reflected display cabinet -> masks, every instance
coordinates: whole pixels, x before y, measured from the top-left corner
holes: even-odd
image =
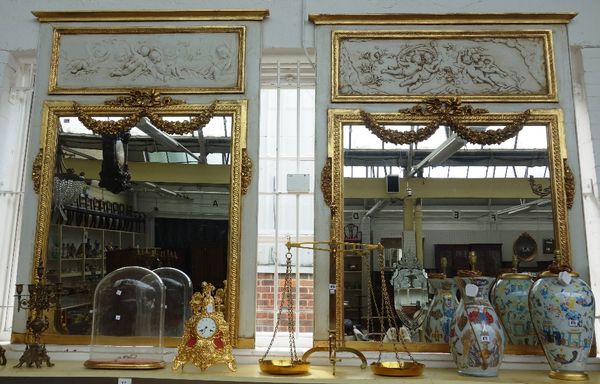
[[[105,262],[107,252],[117,249],[124,249],[145,246],[145,233],[119,231],[57,224],[51,226],[49,247],[50,251],[47,267],[48,274],[54,276],[56,281],[60,281],[67,290],[97,276],[102,277],[107,273]]]

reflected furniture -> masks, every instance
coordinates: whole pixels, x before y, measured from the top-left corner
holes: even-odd
[[[106,252],[106,266],[107,274],[117,269],[128,266],[140,266],[151,270],[162,267],[174,267],[178,265],[178,258],[176,252],[168,250],[163,250],[159,248],[139,248],[117,249]]]
[[[479,243],[475,244],[434,244],[435,254],[435,261],[437,269],[441,269],[441,260],[445,257],[448,261],[446,273],[448,277],[452,277],[456,276],[457,272],[462,269],[469,269],[470,267],[468,256],[470,251],[474,251],[477,255],[477,270],[481,271],[483,276],[490,276],[495,277],[499,275],[501,271],[502,259],[502,244],[486,244]]]

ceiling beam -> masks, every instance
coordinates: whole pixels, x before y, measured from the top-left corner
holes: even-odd
[[[223,185],[230,185],[230,167],[226,165],[179,164],[129,162],[128,164],[132,182],[170,183],[193,184],[212,185],[210,184]],[[65,159],[65,167],[74,169],[76,175],[83,171],[87,179],[99,179],[99,173],[101,169],[101,161],[97,160],[71,159]]]
[[[423,178],[409,178],[409,185],[412,191],[412,198],[540,198],[532,192],[528,179],[524,178],[516,179],[445,179]],[[394,198],[401,199],[405,197],[407,178],[400,179],[400,193],[390,193],[386,192],[385,178],[344,178],[344,198],[362,198],[385,199]],[[545,185],[550,185],[550,180],[546,178],[541,178],[535,180]]]
[[[470,149],[457,151],[449,158],[440,165],[447,166],[548,166],[548,155],[546,149]],[[350,150],[346,149],[344,152],[344,166],[399,166],[405,168],[409,166],[406,160],[408,156],[409,149],[356,149]],[[414,163],[422,162],[432,153],[432,149],[415,149],[412,155]]]
[[[98,136],[60,133],[59,142],[62,146],[78,150],[93,149],[102,150],[102,141]],[[142,136],[133,136],[129,139],[128,148],[128,152],[137,151],[172,151],[172,148],[155,141],[152,137]],[[231,138],[227,137],[204,137],[205,153],[230,153],[231,142]],[[202,152],[197,137],[189,136],[178,136],[172,138],[191,151],[196,152]]]

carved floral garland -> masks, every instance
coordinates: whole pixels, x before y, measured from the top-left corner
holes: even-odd
[[[566,159],[563,159],[564,169],[564,175],[566,199],[567,208],[572,209],[574,201],[575,191],[575,177],[571,169],[567,163]]]
[[[409,109],[400,110],[399,112],[418,117],[430,117],[430,121],[427,125],[414,131],[402,132],[386,129],[380,124],[368,113],[360,110],[360,114],[366,127],[382,141],[398,145],[415,143],[423,141],[432,136],[442,124],[447,126],[461,138],[471,143],[487,145],[501,143],[514,136],[521,130],[531,114],[529,110],[522,113],[512,122],[501,129],[489,131],[483,131],[472,130],[460,122],[460,117],[487,114],[488,110],[481,108],[474,108],[469,105],[463,105],[459,99],[455,98],[447,100],[435,99],[426,99],[423,104],[417,105]]]
[[[361,110],[360,114],[366,127],[375,135],[380,139],[385,142],[399,145],[408,144],[424,141],[430,137],[436,132],[440,125],[439,121],[435,120],[425,126],[414,131],[402,132],[386,129],[381,125],[368,113]]]
[[[324,200],[328,207],[332,207],[333,204],[331,179],[332,175],[332,167],[331,158],[328,158],[322,170],[321,175],[321,192],[322,190]]]
[[[246,149],[242,149],[242,159],[241,182],[241,191],[243,195],[246,195],[249,189],[250,184],[252,179],[253,167],[253,163],[251,159],[248,154]]]
[[[106,121],[96,120],[83,111],[82,107],[76,102],[73,103],[75,113],[82,124],[96,134],[107,135],[114,135],[127,132],[138,123],[142,117],[148,117],[151,122],[158,128],[164,132],[170,134],[182,134],[191,132],[203,128],[213,117],[216,106],[216,102],[214,102],[188,121],[169,121],[163,120],[159,114],[153,111],[154,108],[160,108],[175,105],[183,104],[184,100],[176,100],[169,97],[161,97],[157,91],[133,90],[129,96],[120,96],[115,100],[108,100],[103,104],[108,105],[129,108],[133,107],[138,109],[129,115],[121,119],[113,121]]]

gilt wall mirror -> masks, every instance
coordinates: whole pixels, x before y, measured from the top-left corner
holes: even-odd
[[[397,323],[408,317],[414,328],[405,338],[410,351],[449,352],[448,343],[432,341],[425,333],[421,322],[433,295],[431,287],[414,285],[433,273],[445,271],[447,277],[454,277],[457,270],[469,268],[467,253],[473,249],[478,255],[476,267],[486,275],[497,276],[512,269],[513,240],[525,231],[539,242],[544,238],[555,238],[556,249],[569,258],[567,208],[573,190],[565,179],[567,172],[561,110],[532,110],[522,113],[492,113],[461,105],[460,101],[434,100],[425,105],[393,113],[365,113],[359,110],[330,109],[328,113],[328,161],[322,175],[322,186],[325,199],[331,209],[331,241],[345,241],[344,228],[350,224],[357,225],[364,243],[382,243],[385,247],[383,268],[390,298],[398,313],[398,302],[404,302]],[[335,298],[335,312],[329,315],[334,318],[338,340],[344,339],[347,346],[365,350],[376,350],[381,344],[372,341],[382,337],[373,303],[368,287],[371,282],[376,296],[382,285],[377,253],[364,256],[347,254],[332,261],[338,288]],[[545,269],[552,260],[552,254],[521,262],[518,269],[534,274]],[[422,271],[418,276],[414,273],[405,276],[412,289],[396,290],[392,283],[402,265]],[[472,143],[460,137],[450,126],[448,118],[455,122],[487,143]],[[542,353],[539,347],[526,345],[508,346],[508,353]],[[362,331],[354,336],[348,323]],[[435,111],[446,116],[436,120]],[[393,345],[384,343],[384,348],[391,350]],[[405,139],[412,143],[397,143]],[[363,266],[351,269],[347,265]]]
[[[241,221],[241,198],[249,185],[252,165],[246,154],[247,101],[218,101],[211,104],[189,104],[153,93],[140,91],[100,104],[91,105],[62,101],[45,101],[43,108],[41,148],[34,165],[34,186],[38,187],[39,203],[33,265],[45,264],[49,281],[62,283],[61,307],[52,317],[52,325],[44,337],[50,343],[87,344],[89,340],[92,298],[95,286],[103,276],[120,267],[136,264],[147,268],[174,267],[186,273],[191,279],[195,290],[199,290],[202,281],[209,281],[219,289],[227,281],[225,313],[232,327],[232,342],[237,338]],[[166,337],[166,346],[178,345],[178,337]],[[25,335],[12,335],[16,339]]]
[[[523,261],[527,262],[535,259],[537,255],[537,243],[533,237],[526,232],[524,232],[516,238],[513,244],[513,255],[516,256],[519,261]]]

